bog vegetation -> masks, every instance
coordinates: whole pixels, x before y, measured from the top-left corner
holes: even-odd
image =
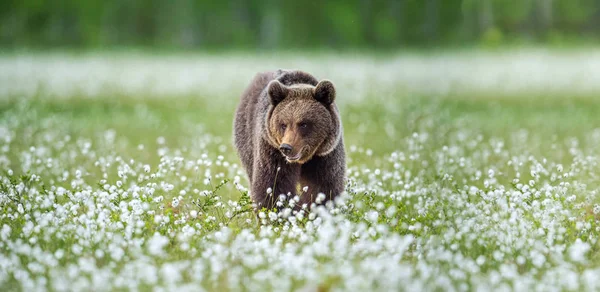
[[[526,290],[600,290],[599,226],[600,103],[596,98],[598,67],[577,66],[579,58],[532,52],[498,56],[399,56],[383,60],[370,56],[298,58],[257,56],[38,56],[26,55],[4,56],[0,61],[1,72],[0,133],[0,287],[4,290],[164,290],[257,291],[318,290],[387,291],[505,289]],[[296,213],[252,212],[244,173],[231,143],[233,113],[240,93],[255,71],[276,67],[301,68],[336,82],[348,154],[347,191],[333,208]],[[597,62],[597,53],[588,52],[586,62]],[[518,65],[520,74],[509,69]]]

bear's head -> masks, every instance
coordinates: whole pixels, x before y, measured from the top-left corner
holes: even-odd
[[[272,80],[267,87],[267,94],[271,104],[266,122],[267,134],[270,144],[279,149],[289,163],[297,163],[302,164],[310,160],[314,155],[323,156],[332,151],[338,144],[342,134],[341,124],[338,111],[334,103],[336,93],[332,82],[325,80],[320,81],[316,86],[305,84],[294,84],[287,86],[276,80]]]

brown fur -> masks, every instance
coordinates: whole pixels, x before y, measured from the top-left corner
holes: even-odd
[[[270,209],[276,207],[275,203],[280,194],[301,196],[297,208],[305,204],[309,206],[316,201],[317,194],[322,193],[326,195],[325,201],[331,200],[344,191],[345,159],[341,121],[335,102],[335,89],[332,83],[326,80],[319,82],[310,74],[300,71],[279,71],[259,73],[244,92],[237,110],[234,123],[235,144],[251,185],[251,196],[258,209],[265,208]],[[282,144],[287,144],[292,147],[287,156],[279,149]],[[305,186],[309,187],[307,192],[300,190]],[[269,187],[273,192],[267,194]]]

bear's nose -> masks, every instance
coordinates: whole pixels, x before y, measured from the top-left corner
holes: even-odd
[[[281,144],[279,148],[282,153],[286,155],[290,154],[292,150],[292,146],[288,144],[284,144],[286,143],[282,144]]]

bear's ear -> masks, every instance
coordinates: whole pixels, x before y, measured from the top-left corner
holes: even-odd
[[[267,91],[272,105],[276,105],[280,102],[287,96],[289,91],[287,87],[286,87],[277,80],[273,80],[268,84]]]
[[[314,98],[318,101],[328,105],[332,104],[334,102],[336,94],[334,86],[332,82],[328,80],[323,80],[318,83],[314,89]]]

